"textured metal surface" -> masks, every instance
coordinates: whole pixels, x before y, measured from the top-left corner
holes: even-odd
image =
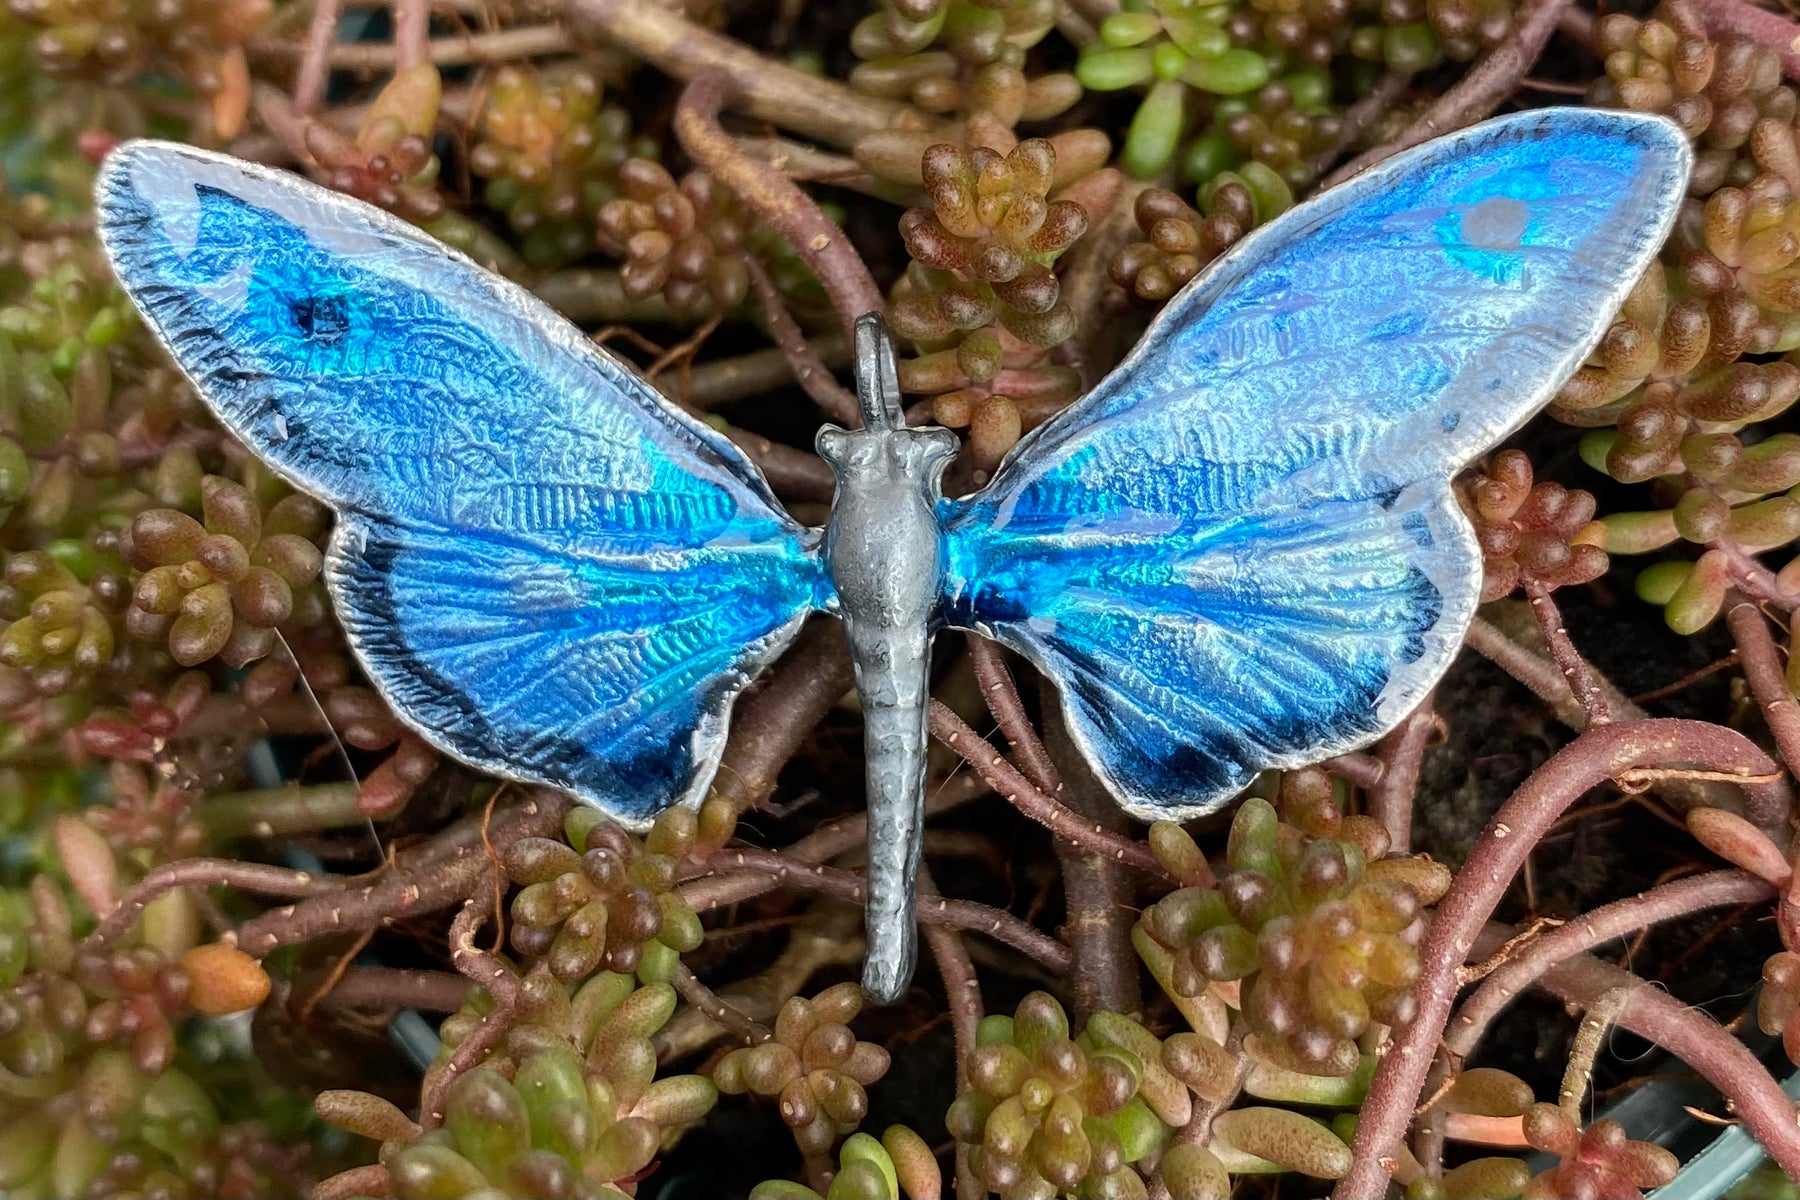
[[[1060,687],[1071,733],[1116,798],[1136,816],[1182,818],[1219,807],[1260,769],[1312,761],[1370,741],[1401,718],[1449,665],[1478,595],[1482,558],[1448,488],[1452,474],[1529,417],[1577,367],[1671,227],[1691,157],[1679,129],[1658,118],[1558,108],[1503,118],[1410,151],[1268,224],[1173,299],[1132,356],[1087,397],[1022,441],[983,493],[945,502],[938,480],[957,443],[945,430],[903,428],[888,341],[877,317],[858,325],[858,376],[865,428],[819,434],[840,485],[827,531],[798,529],[740,451],[679,411],[539,303],[385,214],[282,174],[180,146],[131,142],[108,159],[99,186],[101,232],[125,286],[226,424],[295,482],[339,508],[328,578],[358,654],[398,712],[441,748],[497,773],[556,784],[633,823],[703,792],[715,768],[731,700],[815,609],[845,618],[865,713],[870,831],[868,991],[884,1001],[904,991],[916,954],[911,907],[921,823],[930,638],[943,625],[972,628],[1021,651]]]
[[[1449,666],[1479,595],[1482,557],[1449,491],[1450,476],[1537,411],[1583,360],[1668,232],[1685,188],[1691,150],[1678,128],[1660,118],[1559,108],[1503,117],[1402,154],[1261,228],[1175,297],[1127,361],[1082,400],[1025,439],[979,496],[945,505],[948,622],[992,636],[1028,656],[1060,686],[1071,730],[1111,790],[1135,816],[1180,819],[1220,807],[1261,768],[1307,763],[1369,742],[1400,719]]]
[[[862,986],[879,1003],[899,999],[911,977],[917,953],[912,894],[922,835],[930,645],[941,594],[943,541],[936,518],[941,473],[957,451],[957,438],[944,428],[904,428],[891,345],[880,316],[866,315],[855,330],[857,377],[864,427],[850,432],[828,425],[818,434],[817,447],[840,482],[826,533],[825,550],[853,658],[856,683],[864,713],[870,874],[865,922],[869,939]]]
[[[757,470],[725,439],[673,409],[635,375],[524,291],[490,274],[388,215],[285,174],[179,146],[136,142],[109,157],[97,186],[101,233],[123,284],[224,423],[297,485],[339,509],[327,577],[355,649],[395,710],[437,746],[490,771],[562,787],[624,819],[639,824],[673,801],[695,801],[711,779],[735,693],[790,640],[804,614],[829,602],[815,537],[784,516]]]

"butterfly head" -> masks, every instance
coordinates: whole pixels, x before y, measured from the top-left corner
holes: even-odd
[[[858,319],[855,329],[856,378],[863,428],[854,431],[826,425],[815,440],[818,453],[832,466],[843,492],[853,490],[876,495],[880,490],[907,487],[914,491],[932,491],[943,468],[955,454],[958,442],[949,431],[937,427],[907,428],[903,414],[891,337],[880,313],[869,313]]]

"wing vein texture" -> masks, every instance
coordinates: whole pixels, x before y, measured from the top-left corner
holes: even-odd
[[[1058,684],[1071,731],[1116,797],[1137,816],[1184,818],[1217,809],[1263,768],[1298,765],[1363,745],[1394,725],[1434,685],[1458,647],[1480,590],[1481,555],[1448,487],[1451,475],[1537,412],[1586,355],[1667,234],[1684,188],[1691,153],[1678,128],[1658,118],[1554,108],[1499,119],[1408,152],[1258,230],[1172,300],[1130,358],[1092,392],[1021,441],[984,492],[947,504],[946,622],[988,634],[1026,654]]]
[[[292,482],[340,510],[328,577],[353,646],[394,709],[432,743],[489,771],[564,788],[628,821],[642,824],[668,803],[696,800],[712,777],[732,699],[828,596],[814,538],[783,513],[760,474],[729,441],[670,406],[646,384],[532,297],[385,214],[285,174],[185,147],[127,143],[103,167],[97,193],[102,236],[125,288],[223,422]]]

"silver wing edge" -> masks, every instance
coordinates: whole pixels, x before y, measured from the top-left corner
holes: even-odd
[[[677,806],[697,810],[708,794],[724,753],[732,711],[740,694],[790,646],[811,613],[803,609],[787,623],[745,646],[726,677],[730,681],[712,706],[705,710],[691,736],[692,772],[682,793],[663,802],[658,812]],[[564,792],[635,833],[648,832],[656,817],[637,817],[621,812],[611,797],[571,783],[521,771],[501,757],[473,754],[421,720],[390,694],[386,680],[356,630],[356,622],[340,620],[348,644],[367,677],[397,718],[415,734],[446,756],[491,775],[523,785],[543,786]],[[324,572],[328,591],[342,611],[350,606],[340,598],[354,591],[349,576],[361,554],[361,517],[346,513],[333,530],[327,548]]]
[[[389,212],[324,187],[294,172],[246,161],[224,153],[157,139],[131,139],[116,146],[102,162],[95,180],[96,208],[105,209],[107,192],[122,192],[129,158],[139,150],[153,150],[215,166],[292,194],[296,199],[340,213],[347,224],[362,223],[375,232],[403,240],[472,269],[474,279],[495,300],[524,317],[551,342],[595,364],[597,377],[611,386],[615,372],[640,389],[648,414],[708,447],[755,490],[774,516],[790,533],[808,534],[787,512],[754,462],[725,436],[669,401],[623,360],[593,340],[528,289],[474,262],[470,257]],[[188,374],[152,316],[128,287],[127,292],[146,325],[220,423],[247,445],[253,444]],[[114,261],[109,224],[100,220],[97,231],[110,265]],[[274,464],[266,464],[286,481],[309,494],[305,481]]]

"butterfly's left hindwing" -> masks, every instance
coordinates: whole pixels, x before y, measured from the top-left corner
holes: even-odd
[[[566,788],[627,820],[646,820],[667,803],[694,798],[712,777],[733,697],[788,641],[828,589],[812,540],[782,512],[759,473],[730,442],[680,412],[535,299],[384,213],[284,174],[179,146],[140,142],[123,145],[104,165],[98,187],[100,231],[123,285],[223,422],[292,481],[340,510],[327,570],[351,641],[394,708],[440,748],[499,773]]]
[[[1086,397],[1022,441],[983,493],[945,506],[948,623],[985,632],[1028,656],[1059,685],[1071,731],[1120,802],[1141,818],[1183,818],[1218,808],[1262,768],[1297,765],[1357,747],[1391,727],[1434,685],[1453,656],[1480,594],[1482,556],[1449,491],[1450,476],[1533,414],[1578,367],[1666,236],[1685,187],[1691,152],[1680,130],[1661,118],[1565,109],[1515,114],[1409,151],[1259,229],[1172,300],[1128,360]]]

